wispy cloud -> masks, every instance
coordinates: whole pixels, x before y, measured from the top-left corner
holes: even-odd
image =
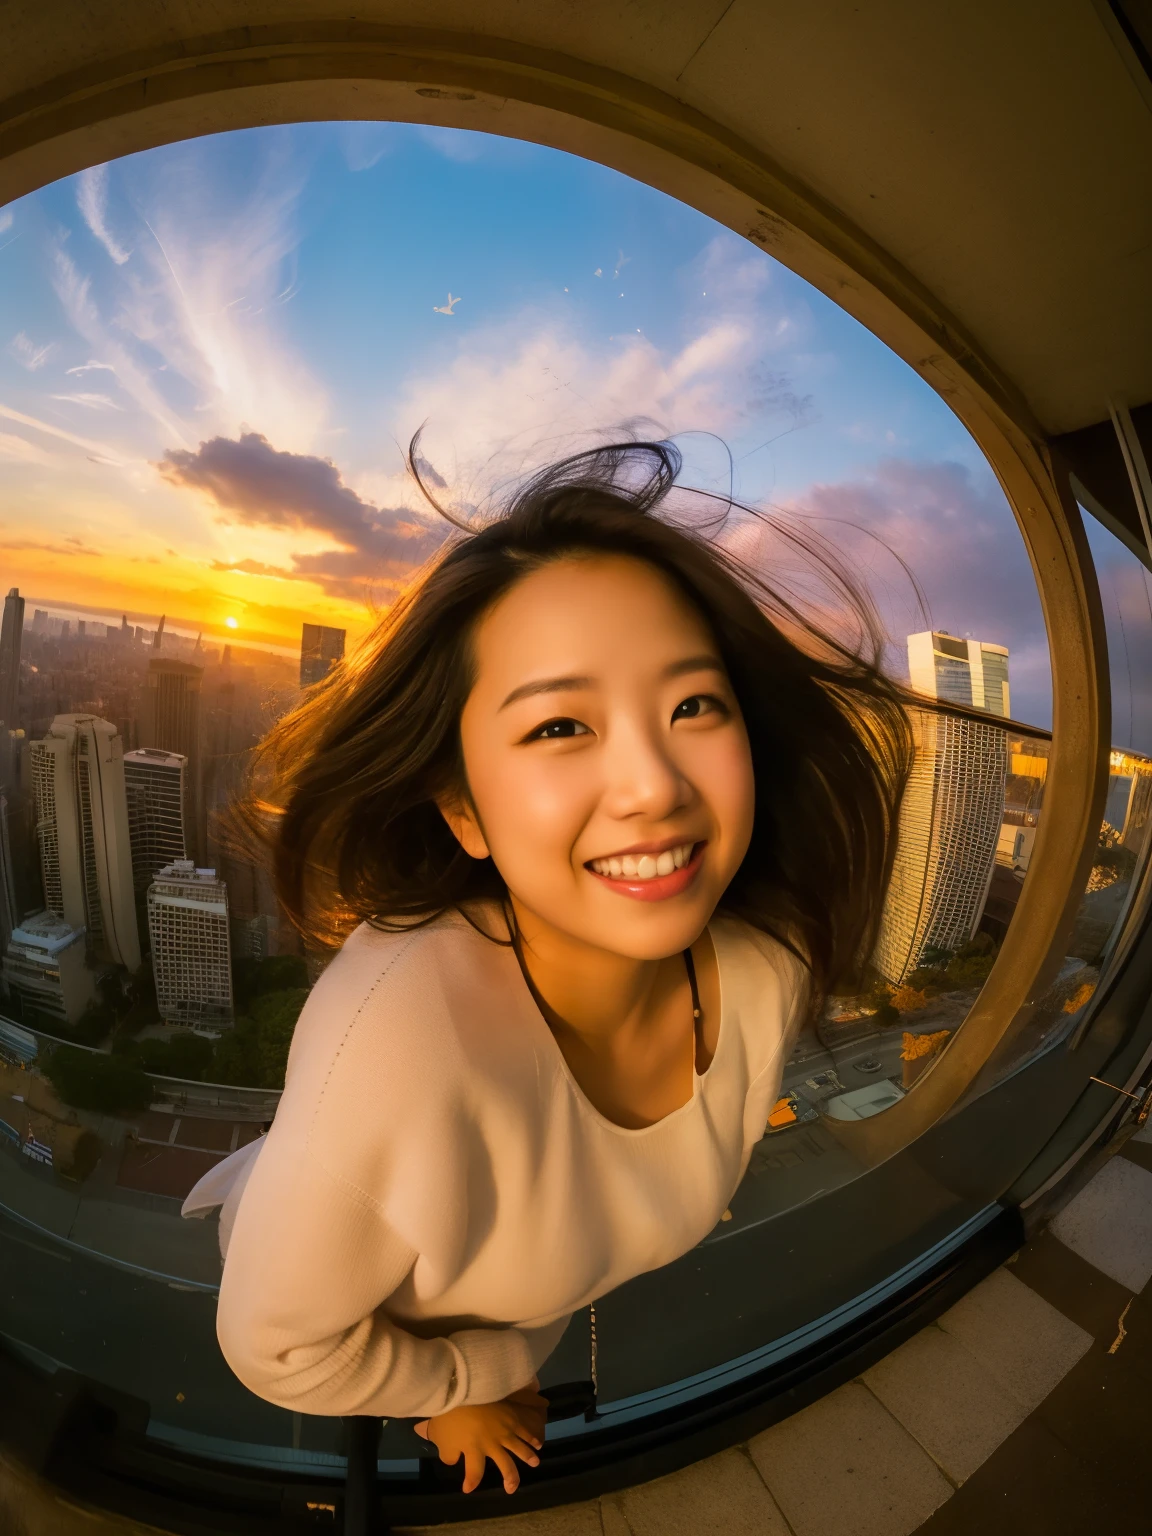
[[[56,343],[52,342],[39,346],[30,339],[24,331],[20,331],[13,338],[8,347],[9,353],[29,371],[37,371],[43,366],[56,347]]]
[[[73,538],[55,542],[30,540],[21,538],[7,540],[0,534],[0,549],[11,552],[37,551],[70,557],[103,558],[103,551],[84,545],[81,540]]]
[[[109,410],[123,411],[123,407],[104,394],[96,393],[77,392],[54,394],[50,397],[59,401],[76,404],[88,409],[100,411]]]
[[[0,432],[0,460],[10,463],[18,463],[41,466],[49,465],[52,461],[51,457],[44,448],[14,434]]]
[[[461,130],[422,125],[417,132],[424,141],[447,159],[460,163],[470,163],[480,158],[493,144],[492,136],[471,130]]]
[[[360,122],[348,121],[339,126],[340,147],[349,170],[358,172],[370,169],[391,151],[395,137],[395,131],[391,124],[365,121]]]
[[[54,287],[72,328],[90,349],[88,360],[68,370],[73,377],[107,369],[158,436],[148,457],[167,446],[189,447],[209,431],[231,436],[250,426],[306,451],[327,427],[327,397],[285,332],[280,317],[295,293],[296,207],[306,170],[272,142],[242,196],[231,195],[208,170],[210,157],[200,145],[185,149],[179,173],[153,179],[147,164],[118,169],[113,178],[105,166],[77,177],[77,202],[89,228],[116,263],[95,277],[62,235],[49,245]],[[80,404],[102,409],[96,396]]]
[[[93,347],[106,355],[121,385],[143,413],[158,424],[168,439],[186,443],[189,437],[179,419],[152,381],[151,370],[145,362],[137,360],[126,345],[109,332],[93,295],[91,278],[83,275],[60,244],[52,248],[53,285],[66,314],[78,334]]]
[[[115,373],[113,364],[91,360],[89,362],[64,370],[68,376],[78,376],[91,371],[104,370]]]
[[[76,194],[78,207],[89,229],[118,266],[127,262],[132,252],[122,247],[109,230],[107,222],[107,203],[108,169],[105,164],[81,172],[77,178]]]
[[[46,435],[69,443],[84,450],[100,462],[125,467],[130,461],[115,453],[104,444],[68,431],[0,404],[0,416]]]
[[[0,234],[4,233],[12,227],[14,220],[14,212],[9,208],[5,209],[0,209]]]

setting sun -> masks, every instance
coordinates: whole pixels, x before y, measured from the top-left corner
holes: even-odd
[[[234,629],[238,627],[238,620],[234,617],[228,617],[224,620],[227,628]]]

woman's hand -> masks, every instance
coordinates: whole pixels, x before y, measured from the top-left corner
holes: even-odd
[[[491,1458],[502,1475],[506,1492],[512,1494],[519,1486],[519,1472],[513,1457],[533,1466],[540,1464],[537,1452],[543,1445],[548,1402],[538,1391],[539,1379],[534,1376],[530,1384],[493,1403],[460,1407],[415,1424],[416,1431],[436,1445],[444,1465],[456,1465],[463,1454],[465,1465],[463,1492],[471,1492],[479,1485],[485,1470],[487,1459]]]

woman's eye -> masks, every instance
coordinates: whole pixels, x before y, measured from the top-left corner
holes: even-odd
[[[547,722],[532,733],[528,739],[561,739],[588,733],[588,728],[578,721],[571,718],[561,718]]]
[[[682,701],[673,712],[672,720],[691,719],[707,714],[725,710],[724,706],[720,700],[708,695],[694,695]]]

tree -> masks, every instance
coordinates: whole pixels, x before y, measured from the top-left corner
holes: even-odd
[[[264,1088],[281,1089],[284,1084],[287,1058],[295,1025],[310,990],[305,986],[286,989],[257,996],[252,1001],[250,1013],[237,1018],[235,1029],[226,1032],[216,1044],[210,1071],[211,1080],[222,1083]]]
[[[271,993],[308,987],[309,983],[305,958],[294,954],[261,958],[242,957],[235,960],[232,967],[234,999],[238,1013],[251,1014],[251,1005],[257,997]]]
[[[60,1046],[51,1051],[42,1069],[63,1102],[73,1107],[114,1114],[148,1108],[152,1100],[152,1085],[142,1068],[120,1056],[82,1051],[69,1046]]]
[[[107,1002],[100,1000],[92,1000],[75,1025],[61,1027],[56,1032],[81,1044],[93,1046],[100,1046],[117,1022],[114,1010]]]

